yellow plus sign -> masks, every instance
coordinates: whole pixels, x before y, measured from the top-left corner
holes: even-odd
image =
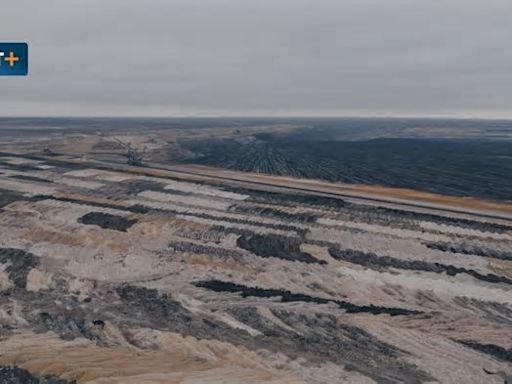
[[[15,53],[11,51],[9,56],[4,58],[5,61],[9,62],[10,67],[13,67],[15,62],[17,62],[19,61],[19,57],[17,57],[13,54]]]

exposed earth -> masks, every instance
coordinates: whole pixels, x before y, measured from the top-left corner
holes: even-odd
[[[165,133],[149,130],[142,134],[120,130],[116,135],[148,149],[142,166],[126,166],[123,151],[109,135],[75,131],[67,133],[4,133],[0,145],[0,383],[75,383],[360,383],[504,383],[512,372],[512,207],[506,200],[461,197],[382,186],[357,185],[237,171],[167,161],[171,148],[188,158],[186,146],[179,146],[177,136],[230,137],[234,129],[217,127],[191,131],[176,129]],[[294,130],[288,125],[261,126],[256,124],[243,130],[246,136]]]

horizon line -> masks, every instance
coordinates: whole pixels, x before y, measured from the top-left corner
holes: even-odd
[[[432,116],[418,115],[375,115],[371,116],[365,115],[274,115],[215,115],[210,115],[112,115],[22,115],[0,116],[0,119],[294,119],[299,120],[304,119],[387,119],[391,120],[395,119],[426,120],[468,120],[499,121],[512,121],[512,116],[508,117],[480,117],[482,116],[467,117],[448,115],[436,115]]]

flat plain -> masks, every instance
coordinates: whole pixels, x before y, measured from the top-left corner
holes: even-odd
[[[364,129],[334,129],[330,120],[313,132],[309,121],[147,120],[12,120],[0,121],[0,382],[13,383],[409,383],[503,383],[512,372],[512,209],[510,202],[510,137],[506,122],[373,122]],[[142,165],[128,166],[120,142],[130,142],[145,153]],[[330,151],[319,148],[330,135],[337,135]],[[428,161],[429,155],[445,160],[442,166]],[[493,131],[483,140],[475,140],[485,129]],[[413,157],[417,160],[409,168],[399,167]],[[394,160],[382,157],[394,147]]]

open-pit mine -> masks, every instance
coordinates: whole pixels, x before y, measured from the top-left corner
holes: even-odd
[[[240,143],[252,142],[269,130],[285,135],[297,128],[293,125],[218,127],[158,129],[149,126],[143,133],[119,128],[114,135],[91,129],[19,129],[10,121],[11,130],[4,129],[0,141],[0,383],[92,384],[191,383],[352,383],[356,384],[423,383],[510,384],[512,372],[512,205],[502,199],[450,196],[422,189],[343,183],[337,180],[301,178],[296,175],[245,172],[229,167],[221,168],[187,159],[199,158],[189,140],[222,140],[236,136]],[[126,165],[124,141],[143,152],[141,164]]]

